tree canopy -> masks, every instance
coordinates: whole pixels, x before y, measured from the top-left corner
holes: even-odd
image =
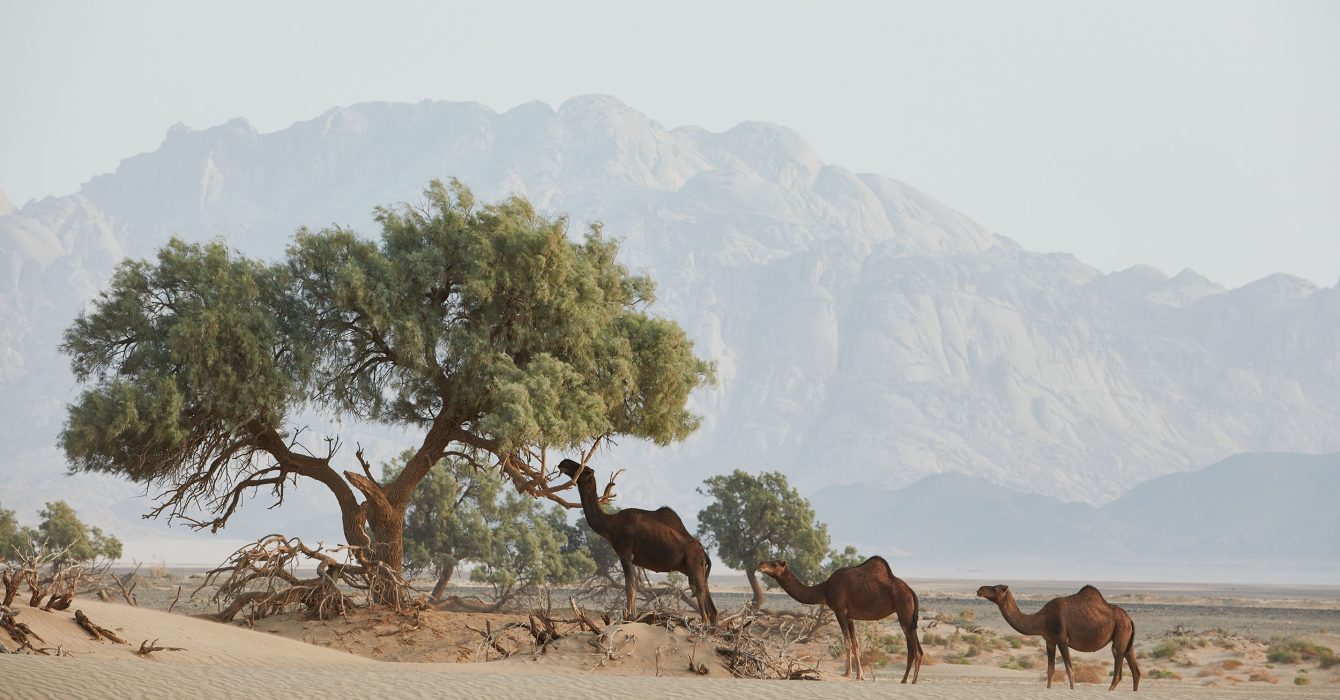
[[[678,324],[647,314],[655,285],[616,262],[618,246],[593,225],[580,243],[569,240],[567,219],[543,217],[521,196],[479,207],[465,185],[433,181],[419,203],[378,208],[379,240],[364,239],[347,229],[299,230],[281,262],[253,260],[219,242],[192,244],[173,239],[153,260],[124,261],[96,302],[67,330],[63,347],[84,390],[69,412],[61,443],[74,470],[118,474],[162,491],[154,512],[216,530],[224,526],[251,489],[271,489],[278,500],[297,478],[324,483],[339,503],[347,542],[374,545],[376,560],[401,567],[403,515],[411,494],[435,463],[448,454],[468,460],[484,454],[522,491],[568,503],[549,480],[546,454],[588,448],[606,436],[629,435],[664,444],[684,438],[699,422],[684,406],[691,391],[712,378],[712,366],[693,355],[692,344]],[[326,436],[325,449],[307,449],[298,417],[307,409],[416,430],[422,435],[412,456],[393,478],[378,483],[360,452],[354,469],[336,436]]]
[[[728,566],[745,571],[754,592],[754,606],[761,606],[764,599],[763,588],[754,568],[761,560],[785,559],[799,578],[813,582],[857,556],[854,548],[849,547],[842,553],[830,552],[827,525],[817,521],[809,502],[787,483],[785,476],[778,472],[763,472],[755,476],[738,469],[731,473],[709,477],[697,491],[713,500],[698,516],[698,536],[707,546],[715,546],[722,562]],[[824,566],[825,557],[832,557],[832,566]]]

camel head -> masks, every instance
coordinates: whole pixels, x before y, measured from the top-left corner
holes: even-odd
[[[558,471],[569,478],[574,478],[581,474],[593,478],[591,470],[583,465],[571,459],[563,459],[558,466]]]
[[[993,586],[983,586],[978,589],[976,595],[998,604],[1005,599],[1005,597],[1009,592],[1008,586],[1004,585],[997,585]]]
[[[789,568],[785,560],[760,561],[756,568],[757,571],[778,579]]]

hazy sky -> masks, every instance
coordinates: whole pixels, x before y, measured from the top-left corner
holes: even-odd
[[[693,123],[718,131],[750,118],[788,125],[807,137],[824,160],[905,180],[1032,249],[1068,251],[1106,271],[1146,262],[1174,273],[1187,265],[1230,285],[1282,270],[1331,286],[1340,278],[1340,2],[779,3],[775,2],[439,3],[233,2],[229,3],[0,2],[0,185],[18,205],[31,197],[68,193],[128,155],[155,149],[176,121],[199,129],[243,115],[262,131],[276,130],[334,107],[368,100],[475,100],[500,110],[537,98],[553,104],[591,91],[611,94],[669,127]]]

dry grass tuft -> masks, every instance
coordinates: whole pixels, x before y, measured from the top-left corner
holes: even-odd
[[[1237,659],[1226,659],[1219,665],[1223,670],[1230,671],[1234,670],[1243,666],[1243,662]]]
[[[1273,684],[1278,684],[1278,677],[1273,673],[1267,670],[1261,670],[1259,671],[1254,671],[1249,675],[1248,680],[1252,682],[1265,682]]]

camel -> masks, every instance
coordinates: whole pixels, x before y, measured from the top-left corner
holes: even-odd
[[[625,579],[626,599],[626,619],[631,620],[636,616],[637,566],[656,572],[676,571],[686,575],[704,623],[716,625],[718,613],[710,594],[707,583],[712,561],[699,541],[690,534],[674,510],[664,506],[654,511],[630,508],[609,515],[600,507],[594,475],[590,469],[572,459],[565,459],[557,466],[561,473],[576,480],[584,515],[590,528],[609,542],[620,559]]]
[[[1086,584],[1074,595],[1053,598],[1036,613],[1026,615],[1020,611],[1007,585],[981,586],[976,595],[996,604],[1009,625],[1021,634],[1044,637],[1048,658],[1047,687],[1051,687],[1056,650],[1059,646],[1070,688],[1074,688],[1070,649],[1086,652],[1097,651],[1111,643],[1114,660],[1113,679],[1108,691],[1117,687],[1123,676],[1122,658],[1129,664],[1133,680],[1133,691],[1138,691],[1140,675],[1134,648],[1134,624],[1127,612],[1121,607],[1108,603],[1095,587]]]
[[[906,638],[907,664],[902,683],[906,684],[911,673],[912,684],[916,683],[924,654],[917,635],[919,604],[916,594],[906,583],[894,575],[886,560],[874,555],[858,566],[838,568],[824,581],[810,587],[801,583],[784,560],[765,561],[757,564],[757,570],[774,578],[793,599],[804,604],[824,604],[832,610],[844,637],[846,652],[846,669],[843,676],[850,676],[854,657],[857,681],[863,679],[859,640],[855,631],[854,620],[879,620],[895,613]]]

